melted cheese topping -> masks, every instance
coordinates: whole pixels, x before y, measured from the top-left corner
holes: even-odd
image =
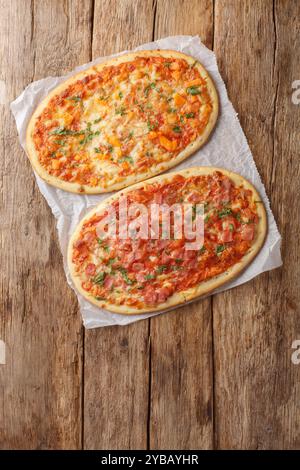
[[[183,59],[152,57],[139,57],[132,61],[105,67],[72,84],[62,92],[54,96],[38,117],[33,132],[33,139],[40,163],[48,173],[62,180],[88,186],[105,188],[126,179],[130,175],[150,171],[161,163],[170,161],[202,134],[208,123],[213,108],[212,101],[207,88],[206,79],[202,78],[198,68]]]
[[[167,182],[148,184],[141,188],[127,192],[128,203],[140,202],[149,207],[151,203],[168,204],[183,203],[204,204],[205,210],[204,246],[199,250],[186,250],[186,238],[164,240],[161,233],[159,239],[98,239],[96,229],[106,212],[95,214],[85,222],[72,248],[72,262],[75,268],[75,275],[80,277],[82,287],[88,294],[99,300],[104,300],[112,304],[133,306],[141,310],[147,306],[156,306],[164,302],[174,293],[186,290],[223,273],[240,261],[250,249],[256,238],[258,221],[257,208],[251,190],[236,186],[229,178],[218,171],[210,175],[185,177],[177,175]],[[118,200],[112,204],[118,214]]]

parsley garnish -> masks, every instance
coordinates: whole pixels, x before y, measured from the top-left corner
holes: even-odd
[[[226,246],[224,245],[218,245],[216,248],[216,254],[218,255],[222,253],[226,248]]]
[[[180,127],[179,126],[175,126],[174,128],[173,126],[173,131],[176,133],[181,133],[182,131]]]
[[[201,94],[201,91],[200,91],[198,86],[191,86],[187,88],[187,93],[193,95],[197,95]]]
[[[194,118],[195,114],[195,113],[192,112],[190,113],[185,114],[185,117],[188,118]]]
[[[81,102],[82,100],[82,98],[78,96],[71,96],[73,97],[69,97],[66,99],[74,101],[75,102]]]
[[[220,211],[218,213],[219,218],[222,218],[232,214],[232,210],[229,208],[225,208]]]
[[[117,108],[115,112],[116,114],[120,114],[122,117],[125,113],[126,109],[125,107],[119,107],[121,108]]]
[[[93,279],[93,281],[95,284],[102,285],[106,276],[106,273],[105,272],[101,272],[97,274]]]
[[[130,156],[125,156],[121,158],[117,161],[121,163],[124,162],[128,162],[132,164],[134,163],[133,158]]]
[[[127,272],[125,268],[119,267],[121,268],[118,268],[122,275],[126,283],[126,284],[131,285],[135,283],[135,281],[130,279],[127,274]]]
[[[161,273],[168,269],[167,265],[159,265],[157,269],[158,273]]]

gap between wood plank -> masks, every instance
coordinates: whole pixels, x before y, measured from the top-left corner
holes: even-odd
[[[152,354],[151,339],[151,316],[148,320],[148,356],[149,354],[148,361],[148,371],[149,375],[148,382],[148,406],[147,429],[147,450],[150,450],[150,446],[151,442],[150,443],[151,429],[150,431],[151,423],[151,398],[152,388],[151,390],[152,384],[152,357],[151,352]],[[156,40],[155,39],[156,15],[157,17],[157,0],[153,0],[152,6],[153,12],[153,18],[152,37],[152,41]]]
[[[81,449],[84,450],[84,440],[85,436],[84,432],[85,428],[84,426],[85,422],[85,328],[83,325],[82,332],[82,381],[81,385],[82,389],[81,404]],[[90,61],[94,60],[93,59],[93,44],[94,22],[95,0],[91,0],[90,26],[90,50],[89,57],[90,55]]]

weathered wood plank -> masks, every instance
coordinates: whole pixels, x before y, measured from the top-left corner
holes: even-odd
[[[142,449],[147,447],[148,392],[149,384],[148,331],[148,320],[129,325],[128,327],[111,327],[85,332],[84,431],[84,447],[88,449]],[[93,58],[131,48],[141,43],[152,40],[153,16],[152,0],[140,0],[133,2],[129,0],[115,1],[95,1],[93,37]]]
[[[52,1],[30,2],[22,0],[14,0],[10,2],[1,1],[0,31],[1,77],[7,87],[7,99],[4,105],[0,104],[2,119],[0,124],[2,209],[1,218],[1,293],[3,304],[1,309],[0,338],[5,340],[7,347],[7,364],[0,367],[0,448],[77,448],[81,446],[81,377],[82,329],[75,296],[67,285],[62,265],[53,216],[39,192],[29,162],[19,146],[14,122],[10,112],[8,102],[16,97],[28,83],[35,79],[51,74],[60,74],[89,58],[89,20],[90,2],[68,2]]]
[[[299,239],[297,231],[299,224],[299,203],[294,201],[299,193],[299,168],[298,163],[299,141],[300,109],[291,103],[291,84],[296,78],[300,56],[299,31],[299,2],[272,2],[248,1],[240,2],[220,0],[216,2],[215,33],[215,49],[221,71],[226,80],[230,97],[239,114],[259,169],[262,175],[283,236],[284,267],[268,274],[262,275],[248,284],[215,296],[213,305],[214,321],[215,417],[216,443],[219,448],[268,449],[300,447],[299,410],[300,389],[299,384],[300,367],[291,363],[292,340],[299,338],[300,310],[299,285]]]
[[[188,449],[213,448],[213,391],[211,301],[207,299],[177,310],[151,319],[151,403],[150,426],[150,449]],[[159,1],[157,2],[155,38],[179,34],[199,34],[208,47],[212,47],[213,25],[212,13],[213,6],[211,1]]]

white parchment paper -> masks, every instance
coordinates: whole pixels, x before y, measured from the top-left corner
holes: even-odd
[[[180,51],[195,57],[203,64],[212,77],[218,90],[220,101],[220,114],[216,128],[209,142],[195,154],[176,167],[176,170],[198,165],[219,166],[241,174],[254,184],[263,198],[267,210],[268,220],[268,235],[263,248],[253,262],[238,278],[215,291],[219,292],[244,283],[261,273],[276,268],[282,264],[280,250],[281,238],[276,225],[263,184],[261,180],[244,134],[241,128],[235,111],[228,98],[226,88],[219,72],[214,53],[205,47],[197,36],[175,36],[162,39],[139,46],[136,50],[153,49],[171,49]],[[109,194],[101,195],[77,195],[52,187],[35,175],[40,190],[51,208],[56,219],[59,240],[64,262],[64,267],[68,283],[74,289],[70,276],[66,261],[68,241],[75,227],[88,210],[104,198],[109,197]],[[16,121],[20,142],[25,151],[25,136],[27,125],[32,114],[39,102],[55,87],[69,76],[109,58],[103,57],[76,68],[67,75],[59,77],[50,77],[31,83],[15,101],[11,103],[11,109]],[[101,327],[114,324],[125,325],[153,315],[149,314],[130,316],[125,316],[108,312],[92,305],[76,292],[79,302],[85,328]],[[129,51],[124,51],[111,57],[123,54]]]

